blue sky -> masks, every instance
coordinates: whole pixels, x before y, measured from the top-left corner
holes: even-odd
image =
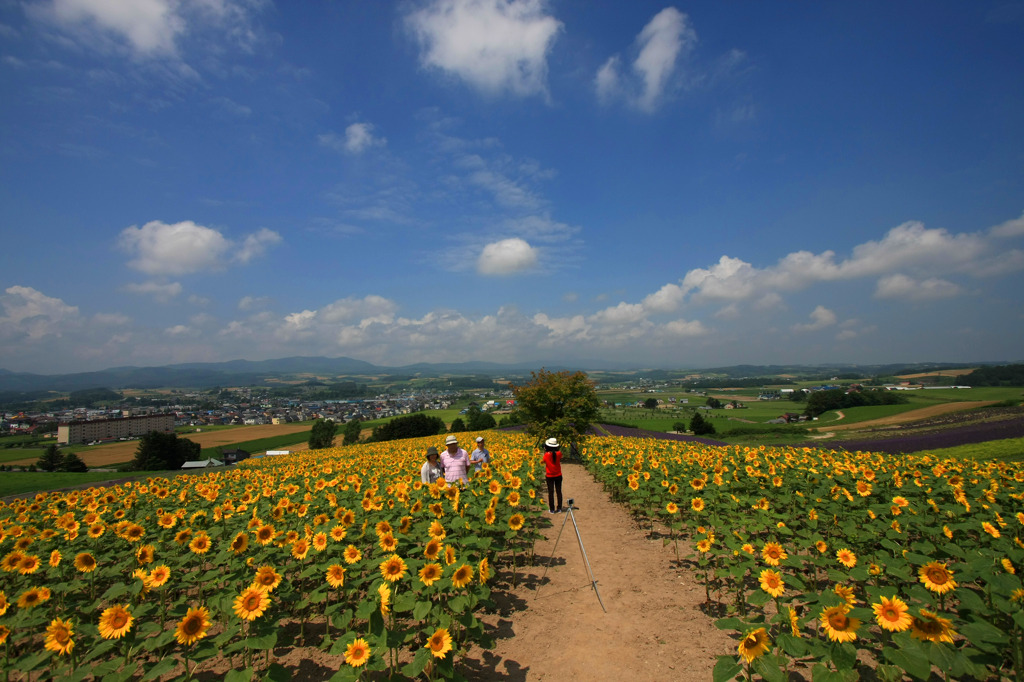
[[[381,364],[452,361],[629,363],[637,367],[698,367],[745,363],[1021,361],[1024,330],[1024,2],[902,2],[826,3],[461,0],[271,2],[267,0],[0,0],[0,228],[4,255],[0,278],[0,368],[44,373],[298,355],[347,356]]]

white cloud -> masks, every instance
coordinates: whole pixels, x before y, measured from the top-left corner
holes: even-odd
[[[817,331],[836,324],[837,318],[835,313],[822,305],[818,305],[810,314],[811,322],[798,324],[793,326],[794,331],[803,332]]]
[[[658,107],[670,86],[681,56],[690,51],[696,43],[697,37],[685,14],[672,7],[668,7],[656,14],[637,36],[634,47],[636,54],[631,66],[632,73],[624,74],[621,59],[617,54],[610,57],[597,72],[594,84],[598,96],[604,103],[623,96],[633,107],[650,113]]]
[[[195,335],[195,331],[186,325],[175,325],[164,330],[166,335],[173,336],[182,336]]]
[[[93,316],[92,320],[100,325],[111,326],[123,326],[127,325],[132,321],[130,317],[119,313],[98,313]]]
[[[150,275],[180,275],[203,271],[221,270],[231,263],[245,263],[263,254],[267,246],[281,242],[280,234],[265,228],[245,237],[240,245],[231,241],[217,230],[199,225],[191,221],[168,224],[158,221],[151,221],[140,228],[133,226],[123,229],[119,239],[119,246],[133,256],[128,266]]]
[[[961,287],[949,281],[939,278],[930,278],[919,280],[898,273],[881,278],[878,282],[875,293],[876,298],[887,299],[885,298],[917,301],[956,297],[962,293]]]
[[[244,311],[263,308],[267,306],[272,300],[268,297],[262,297],[244,296],[239,301],[237,305],[238,309]]]
[[[492,95],[506,92],[520,96],[546,94],[547,55],[562,27],[561,22],[545,13],[546,3],[542,0],[433,0],[406,16],[406,24],[421,45],[421,64],[458,76],[476,89]]]
[[[122,288],[127,292],[140,295],[153,296],[155,300],[162,302],[166,302],[178,296],[182,290],[181,284],[176,282],[166,283],[152,281],[141,283],[128,283]]]
[[[246,0],[39,0],[28,5],[27,13],[34,18],[61,30],[89,49],[107,52],[122,48],[139,57],[179,59],[181,50],[180,42],[187,36],[192,37],[206,30],[217,31],[216,43],[221,51],[225,42],[249,49],[256,39],[251,14],[263,4]]]
[[[666,284],[643,300],[652,311],[668,312],[685,304],[687,298],[695,303],[750,301],[758,308],[782,306],[781,292],[801,291],[818,284],[878,277],[887,279],[882,282],[875,296],[893,298],[928,298],[947,297],[961,293],[960,287],[935,273],[985,277],[1004,275],[1024,269],[1024,250],[1007,248],[995,239],[1017,237],[1018,221],[1012,220],[997,226],[987,233],[951,233],[944,229],[931,229],[916,221],[907,222],[890,229],[881,239],[868,241],[854,247],[849,258],[838,260],[835,251],[827,250],[817,254],[806,251],[796,251],[785,255],[773,266],[759,268],[741,259],[725,255],[708,268],[695,268],[687,272],[679,282]]]
[[[646,309],[652,312],[671,312],[677,310],[682,303],[686,292],[677,284],[670,283],[665,285],[655,293],[650,294],[643,300],[643,304]]]
[[[698,320],[687,321],[683,319],[669,321],[665,326],[665,330],[670,334],[675,336],[687,338],[703,336],[709,333],[709,330]]]
[[[0,319],[0,338],[16,338],[21,337],[34,340],[53,335],[60,336],[65,325],[69,323],[77,322],[80,310],[75,306],[68,305],[59,299],[47,296],[34,288],[22,286],[10,286],[5,291],[5,295],[0,298],[0,305],[3,309],[3,315]]]
[[[993,236],[1000,237],[1014,237],[1024,235],[1024,214],[1018,218],[1009,220],[991,228],[990,232]]]
[[[344,137],[333,132],[318,135],[318,141],[321,145],[336,151],[357,155],[373,147],[385,146],[387,142],[386,138],[375,136],[373,132],[375,127],[372,123],[356,123],[350,125],[346,128]]]
[[[536,264],[538,259],[538,251],[525,240],[518,238],[511,238],[488,244],[484,247],[477,261],[477,270],[480,274],[489,275],[505,275],[512,274],[533,268]]]

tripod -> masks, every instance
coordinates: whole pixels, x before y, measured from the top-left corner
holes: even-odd
[[[568,499],[568,508],[552,551],[553,556],[555,552],[563,530],[567,521],[571,518],[576,535],[581,553],[584,562],[593,588],[601,606],[603,611],[608,613],[597,587],[597,581],[593,574],[573,512],[574,508],[574,499]],[[549,561],[542,575],[541,581],[542,583],[550,565]]]

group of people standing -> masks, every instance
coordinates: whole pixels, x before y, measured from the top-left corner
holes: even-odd
[[[435,446],[429,446],[426,452],[426,459],[421,468],[421,482],[428,484],[433,483],[443,476],[447,482],[452,483],[457,481],[468,482],[468,471],[470,466],[475,466],[475,470],[479,471],[483,464],[491,462],[491,454],[486,447],[484,436],[475,438],[476,448],[471,455],[459,446],[458,439],[454,434],[446,437],[444,452],[440,454]],[[543,457],[548,497],[549,513],[554,514],[562,511],[562,474],[561,467],[562,455],[557,438],[547,438],[544,444],[545,451]]]
[[[426,483],[433,483],[442,476],[450,483],[458,481],[468,482],[468,471],[470,466],[475,466],[475,470],[479,471],[484,463],[489,463],[491,459],[490,451],[486,448],[485,439],[481,436],[476,438],[476,446],[471,455],[459,446],[458,437],[449,434],[445,442],[446,447],[443,453],[438,453],[437,447],[431,446],[426,451],[426,460],[421,468],[421,482]]]

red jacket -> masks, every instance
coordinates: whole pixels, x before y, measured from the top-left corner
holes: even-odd
[[[546,471],[546,477],[551,478],[557,477],[562,475],[560,464],[562,457],[562,453],[559,451],[546,451],[543,457]]]

